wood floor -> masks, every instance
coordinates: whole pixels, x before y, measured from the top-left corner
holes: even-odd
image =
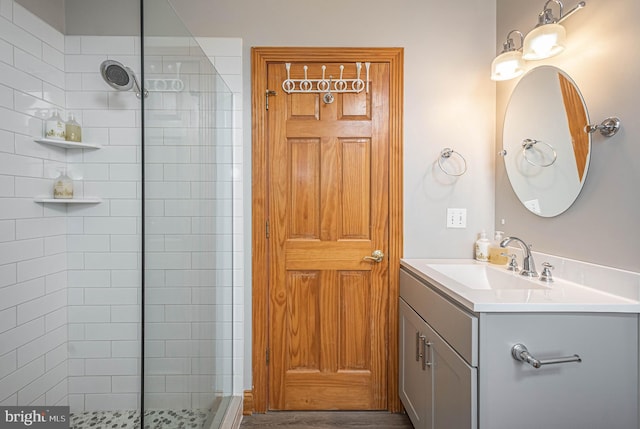
[[[386,412],[371,411],[343,412],[321,412],[305,411],[303,412],[270,412],[266,414],[256,414],[249,416],[244,416],[240,428],[243,429],[266,428],[309,429],[330,429],[334,428],[347,429],[413,429],[409,419],[405,414],[394,414]]]

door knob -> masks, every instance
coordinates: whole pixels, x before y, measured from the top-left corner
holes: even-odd
[[[374,250],[371,255],[372,256],[365,256],[362,260],[368,261],[372,261],[378,263],[382,262],[382,261],[384,257],[384,253],[380,250]]]

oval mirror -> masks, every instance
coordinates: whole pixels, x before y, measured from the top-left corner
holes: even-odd
[[[591,138],[584,128],[589,122],[585,103],[576,85],[566,73],[552,66],[540,66],[529,71],[517,84],[512,94],[506,110],[503,132],[503,154],[507,175],[515,193],[524,206],[533,213],[543,217],[557,216],[567,210],[579,195],[586,177],[590,158]]]

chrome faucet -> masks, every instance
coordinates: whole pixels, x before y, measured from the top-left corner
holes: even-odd
[[[505,237],[500,243],[500,247],[505,248],[511,241],[515,241],[519,244],[523,251],[523,268],[520,274],[524,276],[532,277],[536,277],[539,275],[536,271],[535,265],[531,251],[529,246],[522,240],[516,237]]]

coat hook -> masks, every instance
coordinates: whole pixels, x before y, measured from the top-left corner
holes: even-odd
[[[322,65],[322,78],[321,80],[317,82],[317,87],[319,91],[330,91],[330,80],[328,81],[326,80],[325,75],[326,69],[326,65]]]
[[[311,91],[312,87],[312,83],[309,81],[308,76],[308,66],[306,65],[303,67],[304,71],[304,79],[300,84],[300,88],[304,91],[306,92]]]
[[[364,88],[364,83],[361,78],[362,63],[360,62],[356,62],[356,80],[352,81],[352,90],[359,92],[363,90]]]
[[[365,62],[366,74],[366,92],[369,93],[369,72],[371,63],[369,62]]]
[[[339,92],[345,91],[347,89],[347,85],[344,79],[343,78],[344,65],[340,65],[340,76],[338,80],[334,83],[334,89]]]
[[[294,90],[295,88],[295,82],[292,81],[290,76],[291,64],[292,63],[285,63],[285,66],[287,74],[287,79],[283,81],[282,87],[285,92],[290,92]]]

